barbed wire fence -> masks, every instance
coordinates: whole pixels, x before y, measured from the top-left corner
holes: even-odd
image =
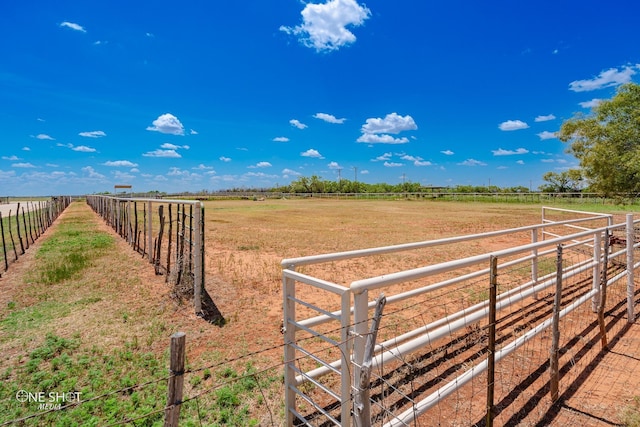
[[[68,206],[71,202],[72,198],[68,196],[52,197],[48,200],[35,202],[29,201],[16,203],[15,208],[9,208],[4,216],[0,210],[0,276],[9,269],[9,265],[25,254],[27,249],[52,225],[55,220]]]

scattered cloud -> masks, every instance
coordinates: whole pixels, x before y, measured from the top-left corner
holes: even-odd
[[[35,136],[31,136],[33,137],[40,140],[54,140],[56,139],[46,134],[39,134]]]
[[[73,30],[81,32],[86,33],[86,30],[80,25],[79,24],[66,21],[65,21],[60,24],[60,27],[64,28],[68,28]]]
[[[323,4],[307,3],[301,13],[302,17],[302,23],[296,27],[281,26],[280,31],[296,36],[304,46],[316,49],[316,51],[333,51],[356,41],[355,35],[346,28],[350,26],[358,26],[363,25],[365,20],[370,17],[371,12],[366,6],[362,6],[355,0],[330,0]]]
[[[499,150],[492,150],[493,155],[496,156],[517,155],[526,154],[530,152],[527,149],[523,148],[519,148],[515,150],[505,150],[501,148],[497,149]]]
[[[424,161],[421,157],[408,155],[404,154],[405,155],[401,155],[401,159],[412,162],[415,166],[430,166],[433,164],[432,163],[428,161]]]
[[[441,153],[448,156],[456,154],[453,151],[449,150],[444,150],[439,152]]]
[[[640,64],[636,64],[635,66],[626,66],[619,70],[616,68],[612,68],[603,71],[597,76],[591,79],[579,80],[574,81],[569,84],[569,90],[577,92],[591,91],[605,88],[618,86],[630,82],[634,74],[636,74],[635,69],[640,69]]]
[[[168,158],[181,158],[182,156],[174,149],[158,149],[151,151],[141,154],[145,157]]]
[[[394,112],[393,113],[387,114],[384,119],[380,118],[370,118],[366,119],[366,123],[362,126],[361,131],[364,134],[379,134],[384,133],[397,134],[403,131],[416,130],[417,126],[413,118],[409,115],[403,117]]]
[[[73,151],[89,153],[98,151],[94,148],[82,145],[78,146],[71,147],[71,148]]]
[[[197,135],[200,134],[196,131],[192,129],[190,131],[191,136],[192,135]]]
[[[339,165],[339,163],[333,161],[328,164],[328,168],[332,170],[338,170],[343,169],[343,167]]]
[[[261,168],[272,167],[272,164],[268,162],[264,161],[260,161],[262,162],[258,162],[256,165],[248,166],[248,168]]]
[[[386,167],[392,168],[395,167],[400,167],[405,165],[403,163],[391,162],[386,161],[382,164]]]
[[[161,146],[162,149],[171,150],[186,149],[187,151],[190,147],[187,145],[181,145],[183,146],[173,144],[171,143],[163,143]]]
[[[291,119],[289,122],[291,125],[299,129],[304,129],[308,127],[307,125],[300,122],[299,120],[295,119]]]
[[[14,155],[10,156],[2,156],[2,160],[15,161],[21,160],[21,159]]]
[[[232,160],[233,159],[224,156],[220,156],[222,157],[219,157],[219,160],[223,162],[231,162]]]
[[[404,137],[396,138],[390,135],[384,134],[381,135],[377,134],[363,134],[355,141],[363,143],[370,143],[375,144],[373,143],[392,144],[404,144],[409,142],[408,138]]]
[[[557,136],[555,132],[544,131],[537,134],[541,140],[545,140],[550,139],[557,138]]]
[[[196,167],[191,168],[194,170],[200,170],[204,171],[209,170],[213,170],[214,168],[210,166],[207,166],[203,164],[200,164]]]
[[[11,165],[11,166],[15,168],[34,168],[37,167],[30,163],[15,163]]]
[[[289,142],[289,138],[281,136],[282,137],[277,137],[273,138],[273,141],[276,142]]]
[[[97,172],[94,168],[90,166],[86,166],[86,167],[81,168],[82,172],[90,178],[103,179],[105,178],[105,176]]]
[[[554,120],[557,118],[552,114],[548,114],[550,115],[542,115],[538,116],[533,120],[536,122],[542,122]]]
[[[330,114],[322,113],[316,113],[313,117],[324,121],[330,123],[337,124],[341,124],[345,122],[347,118],[341,118],[339,119],[334,116]]]
[[[284,178],[289,178],[289,176],[301,176],[301,173],[291,169],[286,168],[284,169],[283,169],[281,173]]]
[[[465,166],[487,166],[487,164],[481,161],[480,161],[473,159],[468,159],[460,163],[458,163],[458,165]]]
[[[510,120],[503,122],[499,125],[499,129],[503,131],[511,131],[524,129],[529,128],[528,124],[520,120]]]
[[[383,161],[390,160],[392,156],[392,153],[390,152],[386,153],[382,154],[384,155],[379,156],[372,160],[373,161]]]
[[[517,162],[516,160],[516,164],[523,165],[526,163],[522,160],[518,160]]]
[[[136,167],[139,165],[138,164],[131,162],[127,160],[118,160],[116,161],[108,161],[102,164],[105,166],[116,167]]]
[[[25,146],[25,147],[22,148],[22,151],[31,151],[30,147]]]
[[[324,158],[317,150],[313,149],[309,149],[306,151],[301,153],[300,155],[304,157],[306,157],[324,159]]]
[[[583,108],[591,108],[596,107],[602,103],[603,101],[603,99],[593,98],[595,99],[589,100],[591,101],[580,102],[579,105]]]
[[[146,130],[155,131],[166,134],[180,135],[184,135],[184,127],[177,117],[169,113],[161,114],[157,119],[152,122],[152,126],[147,127]]]
[[[87,132],[81,132],[80,131],[79,136],[91,138],[96,138],[105,137],[106,135],[107,134],[103,131],[91,131]]]

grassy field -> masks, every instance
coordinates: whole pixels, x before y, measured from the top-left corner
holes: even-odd
[[[244,200],[206,202],[206,288],[227,322],[223,327],[208,324],[194,315],[191,305],[171,299],[164,277],[154,275],[152,267],[112,232],[83,202],[74,202],[40,241],[0,279],[0,423],[44,412],[36,402],[20,402],[16,397],[22,392],[80,393],[60,398],[54,403],[72,404],[68,409],[52,411],[23,421],[27,425],[103,425],[123,423],[135,418],[135,425],[159,425],[163,421],[167,390],[169,336],[178,331],[187,332],[187,371],[181,425],[280,425],[282,418],[281,260],[285,258],[417,241],[528,225],[540,222],[540,205],[463,203],[426,201]],[[392,256],[376,259],[375,264],[359,261],[329,266],[327,270],[307,270],[342,284],[380,272],[412,268],[424,262],[425,253],[410,256]],[[488,247],[469,245],[436,254],[443,261],[467,253],[484,252]],[[603,206],[581,206],[580,209],[597,210]],[[498,241],[495,245],[511,244]]]

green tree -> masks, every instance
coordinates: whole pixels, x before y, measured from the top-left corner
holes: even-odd
[[[543,192],[561,193],[572,192],[579,192],[582,188],[582,175],[580,171],[576,169],[571,169],[560,173],[552,172],[548,172],[543,175],[543,180],[547,182],[538,188]]]
[[[591,190],[608,195],[624,192],[640,192],[640,84],[629,83],[620,87],[614,97],[597,105],[588,116],[578,115],[564,122],[558,134],[560,141],[571,143],[569,150],[579,161],[583,176],[589,182]]]

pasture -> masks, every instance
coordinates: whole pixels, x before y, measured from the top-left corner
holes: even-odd
[[[39,407],[18,402],[13,396],[19,391],[80,391],[88,403],[25,420],[30,425],[49,423],[104,425],[138,419],[137,425],[161,423],[165,401],[169,335],[180,330],[187,333],[187,372],[181,423],[199,425],[280,425],[282,421],[282,292],[281,259],[420,241],[511,228],[540,222],[540,205],[396,200],[222,200],[205,202],[205,287],[225,321],[223,326],[210,324],[195,316],[188,302],[174,300],[163,277],[154,275],[154,268],[115,234],[82,202],[73,202],[48,232],[0,280],[0,323],[1,385],[0,423],[37,413]],[[426,262],[444,261],[512,246],[521,242],[498,238],[487,243],[457,244],[438,251],[423,250],[407,255],[377,256],[373,263],[357,260],[301,270],[344,285],[353,280],[417,267]],[[70,252],[69,247],[78,249],[78,268],[61,277],[49,274]],[[619,401],[613,400],[621,413],[629,407],[628,402]],[[584,206],[584,210],[611,210],[611,206]]]

